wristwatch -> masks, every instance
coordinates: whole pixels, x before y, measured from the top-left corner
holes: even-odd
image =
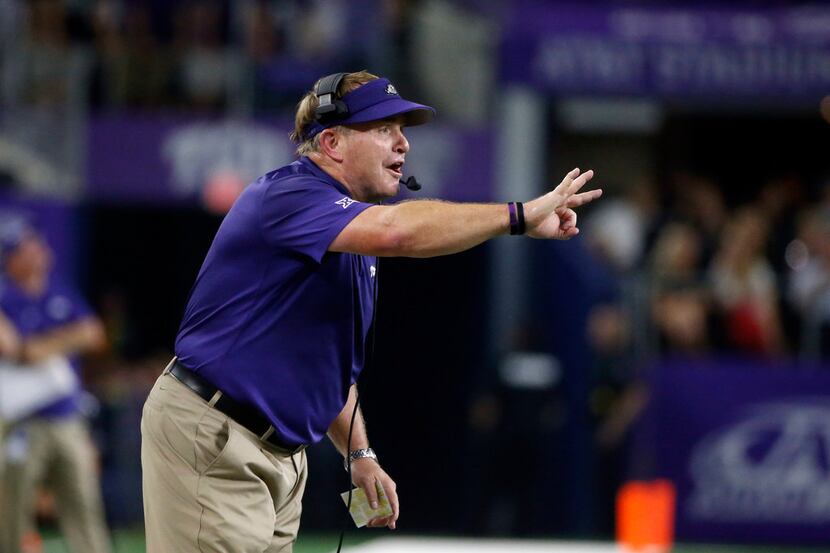
[[[376,462],[379,462],[376,454],[372,448],[364,448],[351,451],[347,458],[344,459],[344,467],[347,472],[349,471],[349,459],[353,462],[358,459],[364,458],[368,458],[372,459]]]

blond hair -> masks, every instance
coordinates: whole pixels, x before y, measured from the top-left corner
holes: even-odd
[[[315,112],[319,104],[319,99],[314,91],[320,81],[318,80],[314,87],[304,95],[298,104],[295,116],[295,127],[289,136],[292,141],[297,144],[297,154],[301,156],[306,155],[311,152],[319,151],[319,133],[310,139],[305,137],[308,126],[315,121]],[[338,85],[336,97],[340,98],[347,93],[379,77],[363,70],[362,71],[346,74]]]

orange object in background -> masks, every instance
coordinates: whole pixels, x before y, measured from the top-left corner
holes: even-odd
[[[43,553],[44,551],[42,540],[40,534],[36,531],[30,531],[23,535],[21,544],[21,553]]]
[[[662,479],[649,482],[632,481],[623,485],[618,493],[616,502],[617,542],[623,552],[637,552],[660,553],[671,551],[674,539],[674,531],[676,492],[673,484],[668,480]]]
[[[220,171],[212,175],[206,182],[202,191],[202,198],[204,207],[209,211],[218,215],[225,215],[245,188],[247,183],[237,174],[231,171]]]

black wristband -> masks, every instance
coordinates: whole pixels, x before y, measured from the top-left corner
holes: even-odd
[[[524,234],[526,229],[523,206],[522,202],[511,202],[508,204],[509,216],[509,225],[510,235],[520,235]]]
[[[508,203],[509,219],[509,231],[510,235],[514,235],[518,234],[518,217],[516,204],[513,202]]]
[[[518,222],[518,230],[517,234],[522,235],[526,232],[526,226],[523,206],[523,202],[516,202],[516,206]]]

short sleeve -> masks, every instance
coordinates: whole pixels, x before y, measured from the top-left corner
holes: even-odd
[[[266,241],[276,247],[294,250],[320,262],[334,239],[361,212],[374,204],[355,201],[328,183],[309,177],[298,177],[275,182],[264,190],[261,208],[261,223]]]
[[[69,314],[67,318],[69,322],[74,322],[94,316],[96,316],[86,299],[76,290],[70,287],[63,288],[63,296],[69,303]]]
[[[35,333],[45,332],[61,326],[78,322],[96,316],[86,300],[75,287],[64,282],[54,282],[42,308],[44,317],[40,328],[35,329]]]

